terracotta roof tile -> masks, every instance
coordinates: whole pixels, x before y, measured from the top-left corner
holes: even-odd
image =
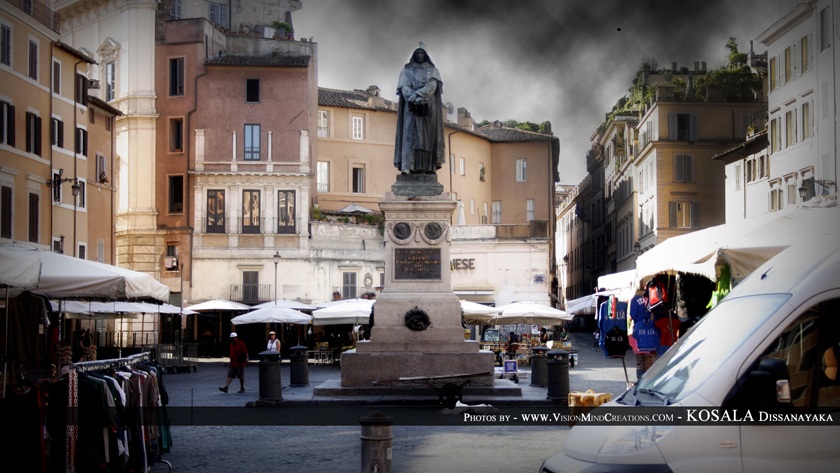
[[[369,100],[372,96],[361,90],[348,91],[319,87],[319,96],[318,101],[320,106],[327,106],[345,108],[386,111],[397,112],[397,103],[383,99],[377,104]]]

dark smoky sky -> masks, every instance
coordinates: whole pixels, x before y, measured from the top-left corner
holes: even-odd
[[[643,59],[652,58],[665,68],[677,61],[679,67],[693,68],[695,61],[707,63],[707,69],[724,66],[728,52],[725,47],[728,37],[735,37],[741,52],[749,51],[751,41],[794,7],[797,0],[638,0],[461,0],[303,0],[302,9],[292,15],[297,39],[311,37],[318,45],[319,86],[344,90],[363,89],[376,84],[386,99],[396,100],[396,82],[401,69],[421,40],[444,79],[443,101],[466,108],[477,122],[484,120],[550,121],[561,146],[560,165],[561,184],[577,184],[585,175],[585,155],[591,144],[590,138],[606,114],[627,91]],[[762,44],[754,42],[755,52],[765,52]]]

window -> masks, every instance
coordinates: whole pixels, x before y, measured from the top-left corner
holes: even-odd
[[[769,73],[768,75],[770,83],[769,87],[770,91],[777,89],[777,77],[778,71],[777,60],[776,56],[769,59]]]
[[[450,163],[450,173],[454,175],[456,171],[455,156],[454,154],[450,154],[449,165]]]
[[[0,27],[0,63],[7,66],[11,66],[11,28],[3,23]]]
[[[830,46],[831,32],[831,16],[827,8],[823,8],[820,12],[819,17],[820,48],[820,52],[821,52]]]
[[[353,167],[352,172],[352,193],[365,193],[365,171],[364,167]]]
[[[77,180],[76,184],[79,186],[79,194],[75,198],[77,207],[81,209],[86,208],[86,182],[82,180]]]
[[[694,182],[693,173],[693,156],[689,155],[676,155],[674,158],[674,171],[675,173],[674,178],[675,182]]]
[[[86,106],[88,101],[88,78],[81,74],[77,74],[75,84],[75,101],[79,104]]]
[[[771,152],[776,152],[781,150],[781,119],[777,117],[770,120],[770,136]]]
[[[182,213],[184,210],[184,176],[180,175],[176,176],[169,176],[169,213]]]
[[[260,233],[260,190],[243,190],[242,211],[242,233],[246,233],[251,234]]]
[[[770,183],[770,188],[771,188],[769,196],[770,200],[769,207],[771,211],[777,211],[783,209],[783,201],[782,190],[780,187],[780,181],[777,179]]]
[[[259,271],[243,271],[243,286],[242,297],[244,301],[259,301]]]
[[[788,110],[785,115],[785,147],[789,147],[796,143],[797,139],[796,120],[796,115],[795,110]]]
[[[169,80],[169,96],[183,96],[185,91],[184,87],[185,79],[184,58],[173,58],[169,60],[170,65],[169,70],[170,75]]]
[[[96,175],[98,183],[103,183],[107,182],[108,178],[107,165],[107,161],[106,157],[100,154],[96,154]]]
[[[51,120],[51,145],[61,148],[63,148],[64,144],[64,125],[63,121],[58,118],[54,117]]]
[[[697,119],[695,114],[678,113],[674,113],[669,116],[670,124],[669,134],[671,141],[697,141]]]
[[[809,36],[803,36],[800,41],[800,69],[801,73],[806,72],[809,68]]]
[[[52,180],[53,184],[52,186],[53,202],[61,202],[61,181],[62,175],[56,172],[53,172],[53,176]]]
[[[184,122],[183,118],[174,118],[170,119],[169,134],[169,152],[183,152],[184,148]]]
[[[41,118],[33,113],[28,111],[26,114],[26,151],[34,154],[41,157]]]
[[[114,61],[110,61],[105,64],[105,101],[113,101],[115,98],[115,87],[116,83],[115,78],[115,74],[116,70]]]
[[[530,222],[531,221],[535,220],[535,199],[527,199],[526,204],[526,221]]]
[[[330,190],[329,180],[330,176],[329,167],[329,162],[321,161],[317,161],[317,192],[329,192]]]
[[[53,60],[52,74],[52,90],[55,95],[60,95],[61,91],[61,64],[59,61]]]
[[[182,14],[181,5],[181,0],[171,0],[170,7],[170,20],[175,20],[180,19]]]
[[[832,368],[840,354],[840,328],[833,316],[840,310],[840,300],[832,299],[810,307],[795,319],[776,340],[769,344],[767,351],[758,360],[771,359],[785,360],[790,378],[791,401],[794,407],[816,407],[820,408],[836,406],[840,403],[840,392],[837,388],[838,383],[837,370]]]
[[[29,53],[28,64],[28,77],[37,81],[38,77],[38,43],[34,41],[30,40],[28,49]]]
[[[784,83],[789,82],[793,77],[793,47],[789,45],[784,51]]]
[[[77,253],[77,257],[80,259],[86,259],[86,246],[83,242],[78,244]]]
[[[246,79],[246,102],[260,102],[260,83],[259,79]]]
[[[352,139],[357,140],[364,140],[364,118],[360,116],[352,116]]]
[[[207,190],[207,212],[206,233],[225,233],[225,190]]]
[[[278,204],[277,213],[278,217],[277,234],[294,234],[296,231],[296,211],[295,207],[296,203],[296,193],[292,190],[280,190],[278,193]]]
[[[699,204],[695,202],[673,202],[669,202],[669,222],[671,228],[695,228],[699,226]]]
[[[482,207],[481,223],[483,224],[487,224],[488,222],[488,204],[485,202],[483,202]]]
[[[97,241],[97,257],[96,261],[101,263],[105,263],[105,244],[104,240],[101,239]]]
[[[470,215],[475,215],[476,205],[475,200],[474,198],[470,198]]]
[[[527,181],[527,160],[523,159],[516,159],[516,182],[523,182]]]
[[[790,176],[785,176],[785,185],[787,197],[787,205],[795,205],[798,199],[798,192],[796,179],[795,175]]]
[[[244,159],[247,161],[259,161],[261,152],[260,147],[260,124],[246,124],[244,132]]]
[[[39,195],[35,193],[29,193],[29,209],[28,232],[28,242],[38,243],[39,231],[40,210]]]
[[[229,15],[228,6],[225,4],[209,2],[209,18],[210,22],[221,26],[229,29]]]
[[[318,110],[317,127],[317,137],[321,138],[325,138],[329,137],[329,112],[324,110]]]
[[[734,177],[734,184],[735,190],[740,190],[741,188],[741,184],[742,176],[741,178],[742,170],[742,165],[740,164],[736,164],[735,166]]]
[[[342,299],[352,299],[357,297],[357,285],[356,280],[357,274],[354,272],[342,272]]]
[[[461,157],[459,159],[459,175],[464,176],[465,176],[465,158]]]
[[[88,131],[82,128],[77,128],[76,133],[75,152],[82,155],[87,156],[88,146]]]
[[[13,208],[13,199],[12,188],[7,186],[2,186],[0,189],[0,238],[12,239]]]
[[[813,136],[812,117],[811,106],[811,102],[805,102],[802,106],[801,118],[802,124],[802,136],[803,140],[809,138]]]
[[[502,214],[501,201],[492,201],[492,217],[491,224],[501,224]]]
[[[0,100],[0,143],[4,143],[10,146],[15,146],[15,106],[7,102]]]

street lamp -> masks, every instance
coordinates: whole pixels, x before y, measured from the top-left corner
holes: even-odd
[[[276,305],[277,297],[277,272],[278,264],[281,258],[279,251],[276,251],[273,257],[275,269],[275,299],[275,303]]]
[[[638,256],[639,255],[642,253],[641,249],[641,245],[639,240],[638,240],[634,243],[633,248],[634,254]]]

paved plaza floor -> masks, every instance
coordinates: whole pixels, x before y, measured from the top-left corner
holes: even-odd
[[[236,380],[227,394],[219,391],[225,380],[226,359],[202,359],[195,372],[164,374],[164,382],[169,398],[168,411],[180,414],[191,413],[186,423],[182,414],[171,428],[172,449],[151,471],[196,472],[235,471],[239,473],[268,470],[281,471],[342,473],[359,472],[361,468],[360,418],[383,408],[377,404],[345,406],[339,400],[317,399],[312,392],[323,383],[340,379],[340,366],[312,364],[307,366],[309,385],[291,386],[288,359],[281,364],[282,399],[273,407],[252,407],[259,398],[259,366],[255,364],[246,368],[246,392],[239,394]],[[504,422],[471,424],[438,422],[434,419],[460,419],[456,408],[448,417],[444,407],[432,404],[418,421],[403,422],[397,417],[392,428],[392,472],[430,472],[486,473],[495,471],[536,473],[543,458],[562,450],[569,425],[512,425]],[[570,333],[574,348],[578,349],[578,364],[569,370],[569,390],[607,392],[617,397],[626,388],[625,371],[620,359],[606,359],[600,351],[593,350],[590,333]],[[547,387],[530,386],[529,366],[520,367],[524,374],[518,385],[522,388],[521,406],[532,404],[545,406]],[[635,382],[634,356],[629,351],[626,358],[628,379]],[[464,398],[465,405],[481,402]],[[333,423],[323,412],[335,414]]]

